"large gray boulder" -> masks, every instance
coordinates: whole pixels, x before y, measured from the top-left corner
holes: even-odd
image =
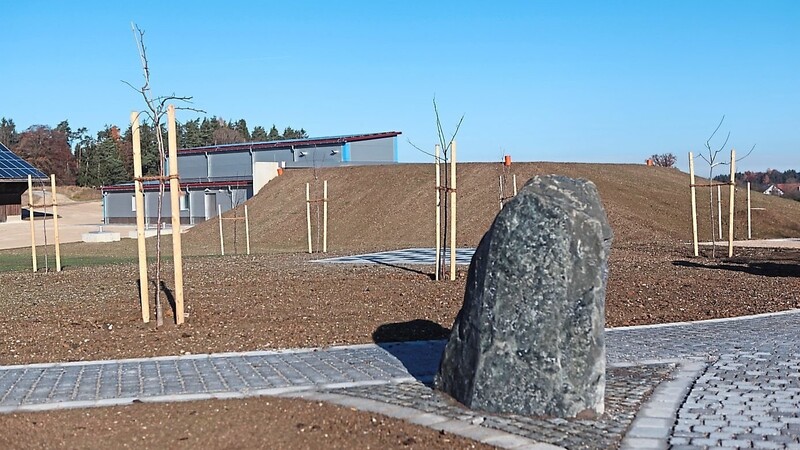
[[[437,387],[468,407],[489,412],[566,417],[591,417],[603,413],[605,381],[604,311],[608,256],[610,252],[612,233],[595,186],[592,182],[551,175],[533,177],[498,215],[481,242],[471,262],[463,305],[455,321],[435,382]]]

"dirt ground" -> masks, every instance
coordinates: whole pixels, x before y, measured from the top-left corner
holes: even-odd
[[[220,400],[162,404],[137,404],[132,406],[69,410],[52,413],[34,413],[0,415],[3,430],[0,434],[0,449],[42,449],[65,448],[99,449],[132,448],[195,449],[487,449],[491,447],[455,435],[417,426],[398,420],[323,403],[265,397],[245,400]]]
[[[338,345],[398,340],[444,338],[462,303],[467,267],[461,266],[457,282],[431,282],[432,266],[393,267],[378,265],[323,264],[308,262],[319,254],[276,254],[266,255],[186,258],[184,270],[187,323],[180,327],[172,325],[170,266],[165,267],[164,327],[141,323],[136,265],[128,264],[68,268],[60,273],[36,274],[21,272],[0,273],[4,314],[0,319],[0,364],[85,360],[283,348]],[[800,251],[791,249],[739,249],[735,259],[690,258],[688,246],[614,246],[609,264],[606,315],[607,327],[708,319],[778,311],[800,307]]]
[[[171,310],[166,307],[167,324],[160,329],[140,323],[135,264],[72,268],[61,273],[35,275],[21,272],[0,273],[3,309],[7,313],[0,318],[0,364],[119,358],[245,350],[318,346],[446,337],[462,302],[466,268],[461,269],[457,282],[432,282],[430,267],[406,267],[327,265],[309,262],[306,254],[187,258],[185,262],[187,323],[179,328],[171,324]],[[187,447],[199,443],[207,448],[467,448],[472,443],[398,421],[328,405],[266,398],[256,399],[122,407],[0,416],[4,442],[15,448],[88,447],[110,443],[114,447]],[[618,326],[716,318],[800,308],[798,250],[742,249],[734,259],[690,258],[688,246],[651,245],[616,246],[612,251],[607,297],[607,326]]]

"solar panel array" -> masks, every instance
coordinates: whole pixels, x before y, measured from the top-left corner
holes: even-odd
[[[2,144],[0,144],[0,179],[14,179],[27,180],[28,174],[35,178],[46,178],[46,175],[19,157]]]

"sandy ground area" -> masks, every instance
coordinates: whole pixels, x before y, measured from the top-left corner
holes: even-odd
[[[81,242],[83,233],[98,231],[102,225],[103,230],[120,232],[124,238],[134,227],[126,225],[103,226],[102,202],[98,201],[90,202],[66,202],[58,207],[59,238],[61,243]],[[0,249],[7,249],[25,247],[30,246],[30,223],[17,217],[12,217],[8,222],[0,223]],[[51,216],[46,219],[38,218],[34,221],[35,237],[37,245],[42,245],[45,241],[45,231],[48,244],[54,244],[54,221]],[[52,214],[52,208],[48,208],[48,212]],[[37,208],[37,212],[43,211]]]

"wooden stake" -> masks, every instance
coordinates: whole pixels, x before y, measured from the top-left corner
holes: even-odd
[[[224,256],[225,254],[224,249],[223,228],[223,220],[222,216],[221,205],[218,204],[218,213],[219,227],[220,243],[221,255]]]
[[[328,213],[328,196],[327,179],[323,183],[323,253],[327,253],[327,247],[328,219],[327,221]]]
[[[310,202],[310,187],[309,183],[306,183],[306,203],[307,229],[308,249],[308,253],[313,253],[312,246],[311,223]]]
[[[53,211],[54,221],[54,231],[55,249],[56,267],[56,271],[59,272],[62,270],[60,252],[59,230],[58,223],[58,205],[56,191],[56,182],[55,175],[52,173],[50,177],[51,181],[51,191]]]
[[[250,255],[251,251],[250,248],[250,241],[249,222],[248,209],[247,205],[244,205],[245,230],[246,232],[246,247],[247,255]]]
[[[440,153],[441,149],[439,144],[437,144],[434,151],[435,155],[435,217],[435,272],[434,279],[438,281],[439,279],[441,268],[441,188]]]
[[[734,204],[735,182],[734,184],[735,176],[735,149],[731,149],[730,172],[730,188],[729,211],[729,220],[728,253],[728,257],[733,257],[734,224]]]
[[[456,143],[454,139],[451,144],[451,161],[450,165],[451,171],[451,191],[450,195],[451,207],[451,215],[450,219],[451,233],[450,273],[450,280],[452,281],[456,280]]]
[[[693,249],[695,258],[699,256],[698,243],[697,213],[696,200],[696,193],[694,169],[693,153],[689,151],[689,164],[690,182],[691,204],[692,223],[693,241]]]
[[[38,264],[36,250],[35,235],[35,231],[34,216],[35,216],[33,204],[33,189],[32,176],[28,174],[28,179],[29,217],[31,237],[32,265],[33,272],[36,273],[38,270]]]
[[[752,239],[751,228],[751,201],[750,182],[747,182],[747,236],[748,240]]]
[[[722,224],[721,213],[722,215],[721,193],[721,186],[719,185],[717,186],[718,204],[718,233],[721,240],[723,237]]]
[[[503,181],[503,177],[501,174],[499,177],[499,209],[502,211],[504,204],[504,196]]]
[[[512,175],[513,191],[513,195],[516,196],[517,194],[517,188],[516,175],[514,174]]]
[[[148,323],[150,319],[149,300],[149,292],[145,232],[144,189],[143,181],[137,180],[135,183],[135,194],[137,237],[139,269],[140,293],[140,302],[143,322]],[[139,115],[139,112],[132,112],[131,117],[134,171],[134,178],[140,179],[142,176],[142,166]]]
[[[182,256],[180,210],[180,188],[177,152],[177,128],[175,116],[175,106],[169,105],[167,110],[168,116],[169,173],[170,177],[170,194],[174,274],[175,294],[176,324],[183,324],[185,319],[184,312],[184,296],[182,266]]]

